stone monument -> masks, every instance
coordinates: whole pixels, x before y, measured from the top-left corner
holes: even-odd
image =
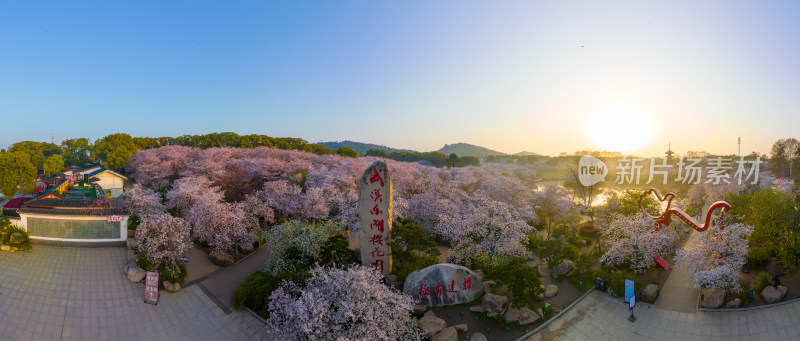
[[[391,258],[389,245],[390,233],[392,222],[392,184],[387,164],[383,161],[377,161],[368,167],[360,180],[359,189],[358,211],[359,219],[359,238],[360,252],[362,264],[370,267],[384,275],[388,275],[391,271]]]

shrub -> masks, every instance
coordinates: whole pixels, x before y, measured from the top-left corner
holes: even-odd
[[[313,223],[298,221],[289,221],[289,222],[276,226],[267,231],[264,236],[264,244],[271,248],[272,256],[266,263],[265,270],[274,275],[276,275],[293,267],[297,264],[298,259],[287,259],[287,251],[293,247],[300,253],[299,259],[309,259],[313,260],[318,254],[325,243],[341,229],[335,224],[328,221],[320,223]]]
[[[737,298],[740,299],[741,303],[740,307],[746,307],[748,306],[751,299],[748,290],[740,290],[738,294],[737,293]]]
[[[340,268],[347,268],[351,265],[357,263],[355,251],[350,249],[347,239],[342,234],[336,234],[327,240],[320,250],[318,258],[319,265],[323,267],[329,267],[334,266]]]
[[[187,272],[186,263],[179,263],[175,266],[166,266],[161,273],[159,277],[161,282],[168,281],[182,285],[184,284]]]
[[[756,293],[760,293],[766,286],[769,286],[770,282],[770,277],[769,273],[765,272],[760,272],[756,277],[754,281],[754,290]]]
[[[762,267],[770,260],[772,252],[769,247],[757,247],[753,248],[750,248],[746,256],[747,266],[751,268],[758,268]]]
[[[520,258],[514,258],[505,264],[496,268],[487,275],[487,279],[496,280],[499,284],[508,286],[509,289],[517,306],[531,306],[537,296],[543,293],[541,286],[540,274],[536,268],[527,265],[524,259]]]
[[[441,252],[436,248],[436,244],[419,225],[413,223],[409,220],[405,219],[401,219],[397,225],[392,229],[390,245],[393,259],[392,269],[392,273],[397,276],[398,281],[402,282],[409,273],[438,263],[437,258]]]
[[[296,274],[288,272],[281,273],[275,276],[263,271],[256,271],[250,275],[238,285],[234,293],[233,302],[234,307],[238,309],[246,306],[264,318],[269,318],[269,298],[273,291],[279,287],[284,280],[300,285],[304,283],[304,279]]]
[[[635,293],[644,288],[644,282],[628,270],[610,271],[602,270],[597,273],[597,277],[605,280],[610,291],[611,290],[615,296],[624,296],[625,280],[630,279],[634,281],[634,293]]]
[[[570,281],[578,290],[583,291],[587,290],[594,285],[595,275],[591,270],[592,266],[597,262],[597,256],[590,254],[580,254],[575,263],[575,269],[571,272]]]

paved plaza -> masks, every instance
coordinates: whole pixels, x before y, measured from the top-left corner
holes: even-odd
[[[529,340],[671,340],[796,340],[800,338],[800,302],[794,302],[767,308],[741,311],[719,312],[702,312],[688,313],[661,309],[647,303],[638,303],[633,312],[637,318],[634,324],[628,321],[628,306],[619,297],[613,297],[595,290],[573,308]]]
[[[158,306],[143,303],[144,283],[129,283],[122,269],[126,261],[126,250],[122,248],[81,248],[34,245],[34,252],[0,252],[0,340],[269,340],[264,324],[246,311],[236,311],[226,314],[195,284],[173,294],[162,291]]]

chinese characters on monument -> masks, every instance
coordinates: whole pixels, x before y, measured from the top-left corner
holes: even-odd
[[[159,281],[158,279],[159,275],[157,272],[147,272],[146,276],[145,285],[145,293],[144,302],[147,303],[154,304],[154,305],[158,303],[159,295],[158,291]]]
[[[404,293],[412,297],[420,304],[431,306],[441,306],[459,304],[471,302],[474,300],[476,295],[480,294],[483,290],[482,282],[474,272],[462,266],[444,263],[431,266],[421,270],[410,273],[406,278],[403,289]]]
[[[360,181],[358,206],[359,220],[359,241],[362,264],[370,267],[384,275],[388,275],[391,270],[391,261],[389,245],[389,238],[392,221],[392,185],[388,168],[384,161],[376,161],[366,170]]]

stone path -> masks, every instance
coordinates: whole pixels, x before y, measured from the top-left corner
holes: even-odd
[[[122,271],[127,251],[123,248],[78,248],[35,245],[33,252],[0,252],[0,336],[0,340],[245,340],[270,340],[263,323],[245,311],[234,311],[227,315],[197,286],[191,286],[174,294],[163,292],[158,306],[143,303],[144,284],[140,283],[129,283]]]
[[[627,320],[629,314],[627,304],[623,303],[621,298],[613,297],[595,290],[572,309],[528,340],[548,340],[552,339],[567,340],[736,340],[796,340],[800,338],[800,301],[767,308],[743,311],[686,313],[662,309],[646,303],[638,303],[634,311],[637,320],[633,323]]]

